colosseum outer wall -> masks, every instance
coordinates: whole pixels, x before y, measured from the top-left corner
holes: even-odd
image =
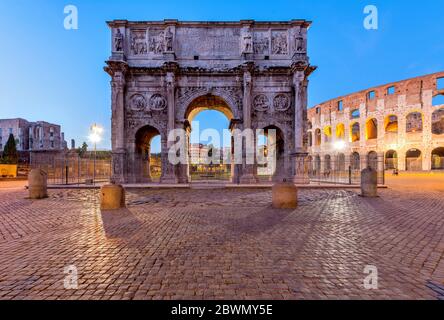
[[[361,169],[367,165],[370,153],[379,159],[378,167],[384,163],[386,169],[394,169],[414,171],[438,169],[444,169],[444,71],[424,76],[375,87],[345,96],[339,97],[317,105],[308,110],[308,147],[311,157],[320,159],[323,167],[324,159],[329,159],[351,163],[350,158],[359,156]],[[321,167],[321,171],[326,169]]]

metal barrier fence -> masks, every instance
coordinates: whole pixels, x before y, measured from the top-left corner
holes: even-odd
[[[59,185],[82,184],[86,184],[88,185],[110,181],[111,175],[111,159],[82,158],[78,156],[73,156],[57,156],[52,158],[42,159],[34,159],[30,165],[32,169],[37,168],[43,169],[48,175],[48,184]]]
[[[82,158],[78,156],[66,156],[62,155],[43,159],[34,159],[29,167],[34,168],[40,168],[46,171],[48,175],[48,184],[60,185],[75,184],[89,184],[107,182],[111,180],[111,159],[104,159]],[[367,159],[351,159],[347,161],[338,158],[326,159],[307,158],[305,167],[312,183],[344,184],[354,185],[360,184],[361,174],[361,170],[367,166]],[[192,181],[225,181],[227,182],[231,180],[231,169],[229,165],[223,166],[215,166],[199,165],[197,166],[190,166],[190,175]],[[378,180],[378,184],[385,184],[385,164],[383,159],[369,159],[368,164],[377,171]],[[258,182],[271,182],[274,178],[269,175],[263,175],[257,174]],[[151,170],[152,182],[158,182],[160,176],[160,172]]]
[[[307,159],[306,166],[311,183],[345,184],[352,185],[359,185],[361,181],[361,170],[367,167],[367,163],[360,159],[350,159],[350,161],[345,161],[345,159],[311,159]],[[385,184],[385,168],[383,159],[371,159],[368,164],[369,166],[377,171],[378,184],[382,185]]]
[[[191,181],[225,181],[227,182],[231,180],[231,165],[190,165],[189,169]]]

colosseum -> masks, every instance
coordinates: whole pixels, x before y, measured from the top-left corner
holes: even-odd
[[[315,106],[308,110],[308,149],[312,165],[311,170],[323,174],[332,170],[358,170],[368,166],[372,166],[379,170],[420,171],[444,170],[444,71],[428,75],[375,87],[333,99]]]

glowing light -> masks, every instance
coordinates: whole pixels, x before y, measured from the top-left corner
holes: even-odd
[[[90,131],[89,140],[94,143],[98,143],[100,142],[102,138],[101,136],[103,132],[103,128],[96,124],[95,124],[91,126]]]
[[[346,144],[343,140],[339,140],[334,143],[334,148],[337,150],[344,150],[346,146]]]

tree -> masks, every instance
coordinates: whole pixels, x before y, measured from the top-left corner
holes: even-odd
[[[3,155],[3,162],[7,164],[17,164],[18,162],[19,157],[16,146],[16,142],[13,134],[10,134],[6,144],[4,148]]]
[[[83,142],[82,146],[81,147],[77,149],[77,152],[81,158],[83,156],[86,154],[88,148],[88,144],[87,146],[86,142]]]

